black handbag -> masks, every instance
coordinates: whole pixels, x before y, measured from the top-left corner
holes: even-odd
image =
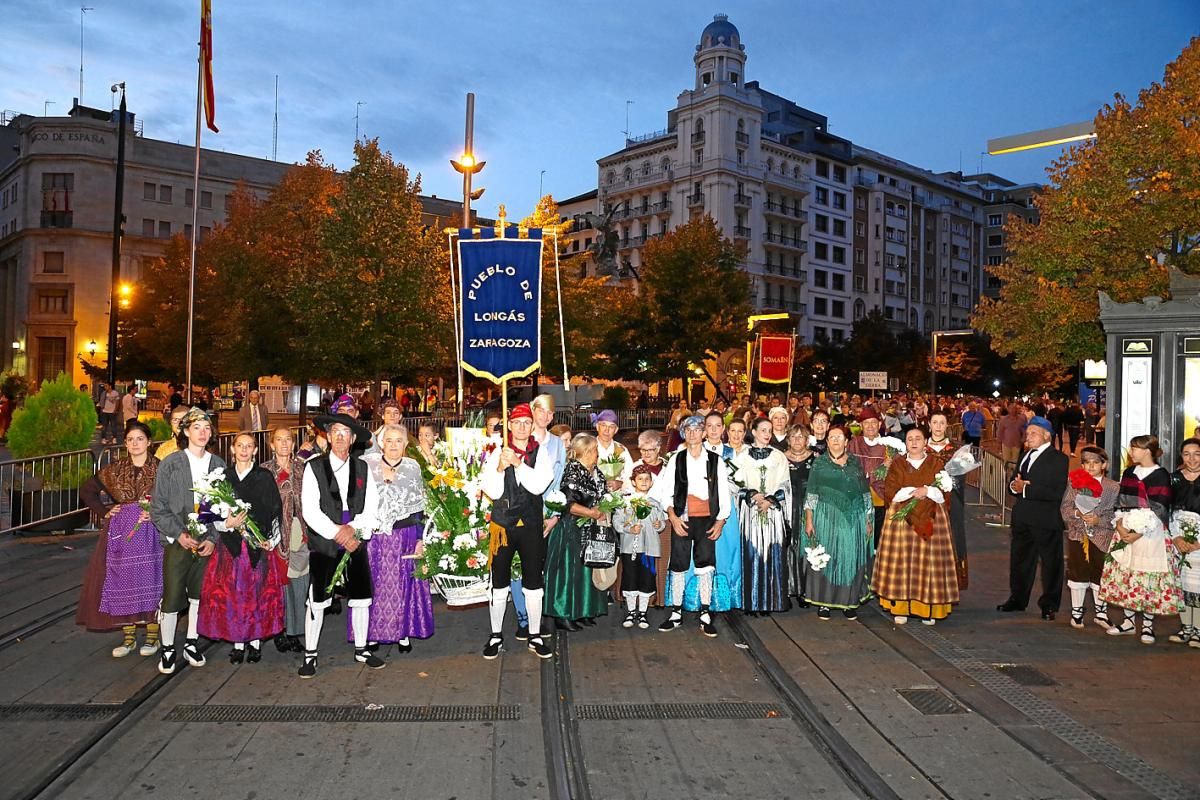
[[[610,568],[616,564],[618,552],[618,540],[616,532],[612,527],[593,524],[582,529],[582,536],[581,559],[584,566],[592,568]]]

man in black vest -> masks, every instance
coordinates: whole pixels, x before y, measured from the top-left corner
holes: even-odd
[[[481,471],[481,489],[492,500],[490,545],[492,586],[489,608],[491,631],[483,652],[484,658],[490,660],[498,657],[503,645],[502,627],[510,590],[513,554],[521,555],[522,588],[528,619],[528,649],[540,658],[550,658],[554,652],[540,634],[544,591],[545,533],[542,496],[554,478],[552,457],[542,453],[537,441],[532,435],[534,425],[530,404],[522,403],[513,408],[509,416],[507,441],[488,456]]]
[[[372,587],[367,551],[363,544],[375,530],[378,504],[378,489],[366,463],[350,453],[352,446],[370,443],[371,432],[346,414],[317,415],[313,424],[327,435],[330,450],[309,460],[303,476],[301,500],[304,520],[310,531],[310,590],[305,630],[305,657],[298,674],[302,678],[313,678],[316,673],[319,640],[325,611],[332,601],[328,588],[344,552],[351,555],[345,572],[346,590],[354,634],[355,660],[373,669],[380,669],[386,664],[366,647]]]
[[[1010,596],[997,610],[1003,612],[1023,611],[1028,603],[1040,559],[1043,591],[1038,600],[1043,619],[1053,621],[1060,606],[1064,580],[1063,535],[1064,525],[1059,507],[1068,484],[1069,458],[1050,444],[1055,433],[1053,424],[1044,417],[1036,416],[1029,421],[1025,436],[1025,451],[1009,484],[1009,490],[1016,498],[1012,512],[1010,566]]]
[[[668,618],[660,624],[659,631],[670,631],[682,624],[682,600],[686,575],[690,563],[694,562],[700,601],[700,630],[706,637],[718,636],[709,608],[716,562],[715,544],[730,513],[730,501],[726,470],[719,456],[704,447],[704,417],[690,416],[681,422],[680,427],[686,448],[675,453],[654,483],[651,494],[666,510],[673,533],[670,550],[668,595],[672,602]]]

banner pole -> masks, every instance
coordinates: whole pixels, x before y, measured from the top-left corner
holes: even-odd
[[[563,366],[563,384],[564,390],[569,390],[570,386],[565,345],[565,328],[561,290],[558,244],[557,228],[553,232],[556,288],[556,295],[558,310]]]
[[[785,405],[792,392],[792,378],[794,370],[795,342],[795,335],[793,334],[791,338],[791,351],[789,355],[789,366],[787,392],[785,399]]]
[[[507,379],[501,381],[500,385],[501,389],[501,409],[502,413],[501,424],[501,447],[504,447],[507,440],[508,409],[507,394]]]

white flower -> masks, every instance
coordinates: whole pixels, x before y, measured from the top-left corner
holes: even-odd
[[[944,492],[949,492],[954,489],[953,479],[944,469],[935,475],[934,482],[934,486]]]
[[[907,447],[905,443],[896,437],[890,436],[884,436],[877,441],[896,452],[903,453],[907,451]]]
[[[476,546],[477,540],[470,532],[460,534],[454,537],[452,544],[453,549],[457,551],[464,551],[469,550]]]
[[[545,495],[544,499],[546,503],[565,504],[566,500],[564,493],[558,490],[552,490]]]
[[[188,520],[194,522],[199,522],[199,513],[193,512],[187,515]]]
[[[481,551],[478,551],[474,554],[481,567],[483,566],[487,566],[489,557],[487,551]]]
[[[805,547],[806,559],[813,571],[819,572],[827,566],[831,558],[822,544],[815,547]]]
[[[439,559],[438,564],[441,569],[446,570],[453,570],[456,566],[456,561],[452,554],[445,554]]]
[[[1130,530],[1144,535],[1161,529],[1161,522],[1156,514],[1150,508],[1139,508],[1117,513],[1118,518],[1122,519],[1125,527]]]

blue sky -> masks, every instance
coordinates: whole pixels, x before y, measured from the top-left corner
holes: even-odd
[[[461,193],[461,180],[446,162],[462,147],[465,92],[476,92],[476,152],[488,165],[476,183],[488,188],[477,208],[489,215],[504,201],[511,217],[526,213],[536,201],[542,169],[545,191],[561,199],[596,186],[595,159],[622,147],[627,99],[633,134],[665,128],[667,111],[692,82],[694,45],[713,13],[724,12],[739,28],[748,53],[746,78],[828,116],[831,132],[931,170],[993,171],[1022,182],[1040,180],[1057,149],[997,157],[980,156],[988,138],[1088,119],[1118,91],[1131,96],[1154,80],[1200,29],[1198,0],[963,0],[727,2],[710,7],[693,2],[492,4],[382,0],[213,0],[217,118],[221,134],[206,136],[204,146],[269,158],[275,74],[279,75],[280,107],[279,160],[296,161],[315,148],[341,169],[350,166],[356,101],[362,101],[360,127],[423,178],[424,192],[452,197]],[[85,104],[108,108],[112,82],[127,82],[130,107],[144,122],[147,136],[189,142],[193,137],[198,0],[89,0],[85,26]],[[5,0],[5,45],[0,51],[0,108],[41,115],[46,99],[51,114],[65,114],[78,91],[80,3],[55,0]]]

